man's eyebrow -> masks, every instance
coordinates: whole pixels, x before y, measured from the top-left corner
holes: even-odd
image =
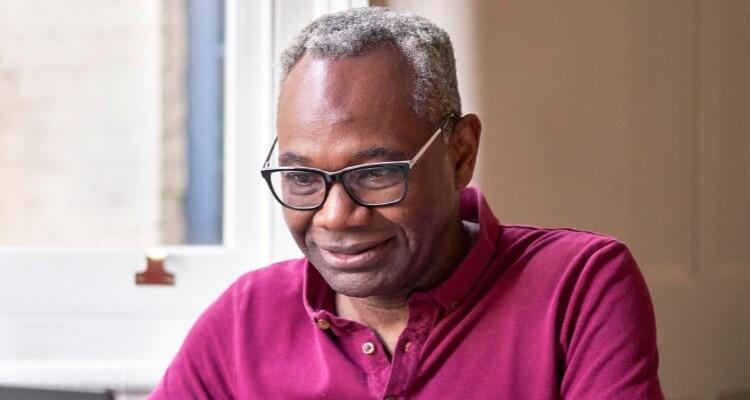
[[[283,152],[279,157],[278,161],[279,165],[302,164],[306,164],[310,161],[308,158],[296,153],[292,152]]]
[[[400,161],[406,159],[406,155],[401,151],[386,147],[382,146],[377,146],[357,152],[354,157],[355,159],[360,160],[364,160],[376,158],[384,158],[388,159],[392,161]]]
[[[379,158],[391,161],[400,161],[406,159],[406,155],[401,151],[383,146],[377,146],[357,152],[353,157],[354,160],[360,161],[364,161]],[[297,153],[286,151],[279,155],[278,161],[279,165],[292,165],[296,164],[301,165],[310,165],[310,159]]]

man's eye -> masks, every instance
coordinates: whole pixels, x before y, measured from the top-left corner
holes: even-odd
[[[383,167],[381,168],[374,168],[363,170],[358,173],[355,181],[357,186],[376,189],[387,187],[398,184],[401,182],[402,177],[398,169],[390,167]]]
[[[364,172],[364,178],[372,180],[377,180],[386,178],[395,172],[391,169],[381,168],[383,169],[371,169]]]
[[[285,180],[290,183],[295,185],[302,186],[308,186],[316,183],[316,180],[314,174],[302,172],[293,172],[285,174]]]

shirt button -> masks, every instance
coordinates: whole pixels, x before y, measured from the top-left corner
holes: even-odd
[[[330,323],[328,320],[324,319],[319,319],[315,321],[317,322],[316,323],[319,328],[325,330],[330,328]]]
[[[375,345],[371,342],[365,342],[362,346],[362,352],[369,355],[374,353],[375,351]]]
[[[409,352],[412,346],[412,343],[410,342],[406,342],[404,346],[404,351],[405,353]]]
[[[455,300],[450,303],[450,308],[453,310],[455,310],[460,306],[461,302],[457,300]]]

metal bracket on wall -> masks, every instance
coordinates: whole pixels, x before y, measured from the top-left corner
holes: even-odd
[[[135,281],[136,285],[174,285],[175,279],[173,274],[166,271],[164,267],[164,262],[167,258],[167,254],[166,250],[160,247],[153,247],[155,248],[150,248],[146,251],[147,267],[145,271],[137,273],[135,277]]]

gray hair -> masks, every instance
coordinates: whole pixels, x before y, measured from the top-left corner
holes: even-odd
[[[449,114],[461,115],[461,103],[457,85],[455,62],[452,45],[448,34],[429,20],[413,13],[404,13],[381,7],[361,7],[322,16],[311,23],[295,36],[280,57],[280,79],[282,83],[300,59],[306,54],[319,58],[332,58],[353,57],[364,53],[369,49],[386,44],[392,44],[406,59],[413,69],[415,75],[411,105],[412,109],[418,117],[431,124],[436,124]]]

